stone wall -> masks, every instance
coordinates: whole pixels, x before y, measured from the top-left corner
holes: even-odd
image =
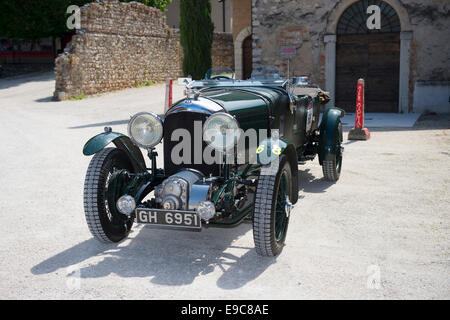
[[[182,64],[183,54],[179,39],[179,30],[169,28],[166,23],[166,18],[160,10],[135,2],[123,3],[116,0],[110,0],[87,4],[81,8],[81,30],[79,30],[63,53],[55,60],[56,85],[54,95],[56,99],[63,100],[73,97],[112,91],[144,84],[149,81],[156,82],[164,81],[168,77],[176,78],[182,76]],[[213,53],[213,66],[222,65],[233,66],[233,46],[231,34],[216,34],[214,38]]]
[[[357,1],[347,0],[339,0],[335,1],[325,0],[252,0],[253,58],[254,67],[263,64],[275,65],[286,73],[287,67],[287,59],[280,57],[280,46],[296,46],[298,56],[291,58],[291,71],[297,75],[310,75],[312,81],[329,90],[326,86],[326,35],[335,34],[334,18],[338,18],[337,8],[344,7]],[[446,0],[384,0],[398,10],[397,13],[402,21],[402,32],[412,34],[409,56],[409,81],[408,85],[409,111],[412,111],[415,83],[419,81],[450,81],[450,34],[448,30],[448,23],[450,16],[450,2]]]
[[[324,71],[325,66],[323,37],[327,26],[327,18],[333,8],[335,1],[320,0],[308,1],[273,0],[269,1],[259,0],[252,0],[252,25],[254,46],[253,51],[253,67],[264,64],[276,65],[282,72],[287,73],[287,59],[280,57],[280,47],[285,46],[295,46],[298,54],[290,60],[290,71],[295,75],[309,75],[313,81],[322,86],[326,83]]]
[[[93,94],[121,89],[144,83],[149,80],[154,82],[163,81],[167,76],[176,77],[181,75],[180,47],[177,34],[166,25],[164,16],[161,11],[135,2],[123,3],[116,1],[105,1],[97,3],[90,3],[81,8],[81,29],[73,38],[65,52],[57,58],[55,63],[56,83],[55,97],[60,100],[76,96]]]
[[[215,33],[211,52],[212,58],[212,67],[218,67],[223,66],[228,67],[234,70],[234,54],[233,37],[231,33]]]
[[[432,0],[428,1],[412,0],[401,0],[407,11],[412,26],[413,36],[411,45],[413,57],[412,74],[414,83],[417,81],[450,81],[450,35],[449,31],[450,9],[450,2],[445,0]]]

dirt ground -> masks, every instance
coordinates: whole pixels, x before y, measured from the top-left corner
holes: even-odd
[[[111,93],[78,101],[52,102],[54,78],[51,73],[36,76],[0,80],[0,141],[2,148],[0,183],[0,232],[3,244],[0,248],[0,296],[6,299],[450,299],[450,247],[450,115],[424,115],[415,126],[407,129],[379,128],[371,130],[372,139],[363,142],[345,141],[344,163],[340,181],[334,185],[323,180],[318,160],[300,167],[300,199],[292,212],[285,250],[276,258],[259,258],[254,249],[251,225],[245,224],[233,229],[207,229],[199,233],[150,229],[146,226],[136,226],[128,239],[116,245],[99,244],[89,233],[84,217],[82,198],[84,177],[90,158],[82,156],[82,147],[90,137],[102,131],[104,126],[111,125],[115,131],[124,132],[130,115],[145,110],[163,113],[164,86],[160,85]],[[175,98],[181,97],[183,88],[176,87]]]

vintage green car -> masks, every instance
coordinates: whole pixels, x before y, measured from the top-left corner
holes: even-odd
[[[298,200],[298,165],[314,159],[317,154],[326,180],[339,180],[343,155],[341,118],[345,112],[336,108],[327,108],[321,116],[321,111],[329,100],[327,94],[318,88],[305,82],[301,78],[281,79],[274,70],[261,68],[252,79],[243,81],[234,80],[232,72],[208,73],[205,80],[190,82],[186,90],[186,98],[173,104],[162,117],[150,112],[137,113],[128,123],[128,136],[105,127],[106,131],[90,139],[83,148],[84,155],[94,155],[87,170],[84,189],[84,207],[87,224],[94,237],[104,242],[117,242],[127,237],[134,222],[150,224],[164,228],[174,228],[198,231],[205,227],[233,227],[245,221],[253,222],[253,235],[257,253],[264,256],[274,256],[281,252],[284,245],[292,207]],[[155,146],[163,140],[164,168],[158,168]],[[140,147],[147,152],[149,160],[147,165]],[[112,142],[116,147],[106,148]]]

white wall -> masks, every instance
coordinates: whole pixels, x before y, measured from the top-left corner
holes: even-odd
[[[416,113],[421,113],[426,111],[440,113],[450,113],[450,81],[429,81],[427,82],[417,81],[415,85],[414,95],[413,112]]]

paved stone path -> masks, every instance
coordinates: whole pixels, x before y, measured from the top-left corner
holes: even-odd
[[[345,156],[341,179],[336,185],[324,182],[317,160],[300,167],[300,200],[293,211],[285,249],[279,257],[271,259],[257,257],[253,244],[251,225],[245,224],[233,229],[207,229],[200,233],[178,232],[136,226],[128,239],[117,245],[102,245],[92,238],[85,223],[82,198],[84,177],[90,158],[82,156],[83,144],[107,125],[120,132],[126,132],[126,124],[131,114],[145,110],[161,113],[163,109],[164,85],[122,91],[77,101],[51,102],[54,85],[54,77],[50,74],[0,81],[0,142],[2,149],[0,160],[0,232],[3,242],[0,248],[0,294],[3,299],[196,299],[272,299],[331,298],[335,299],[432,298],[449,299],[450,191],[450,133],[448,121],[443,123],[432,119],[417,128],[379,129],[372,132],[372,139],[365,142],[345,142]],[[175,97],[182,97],[183,87],[176,87]]]

